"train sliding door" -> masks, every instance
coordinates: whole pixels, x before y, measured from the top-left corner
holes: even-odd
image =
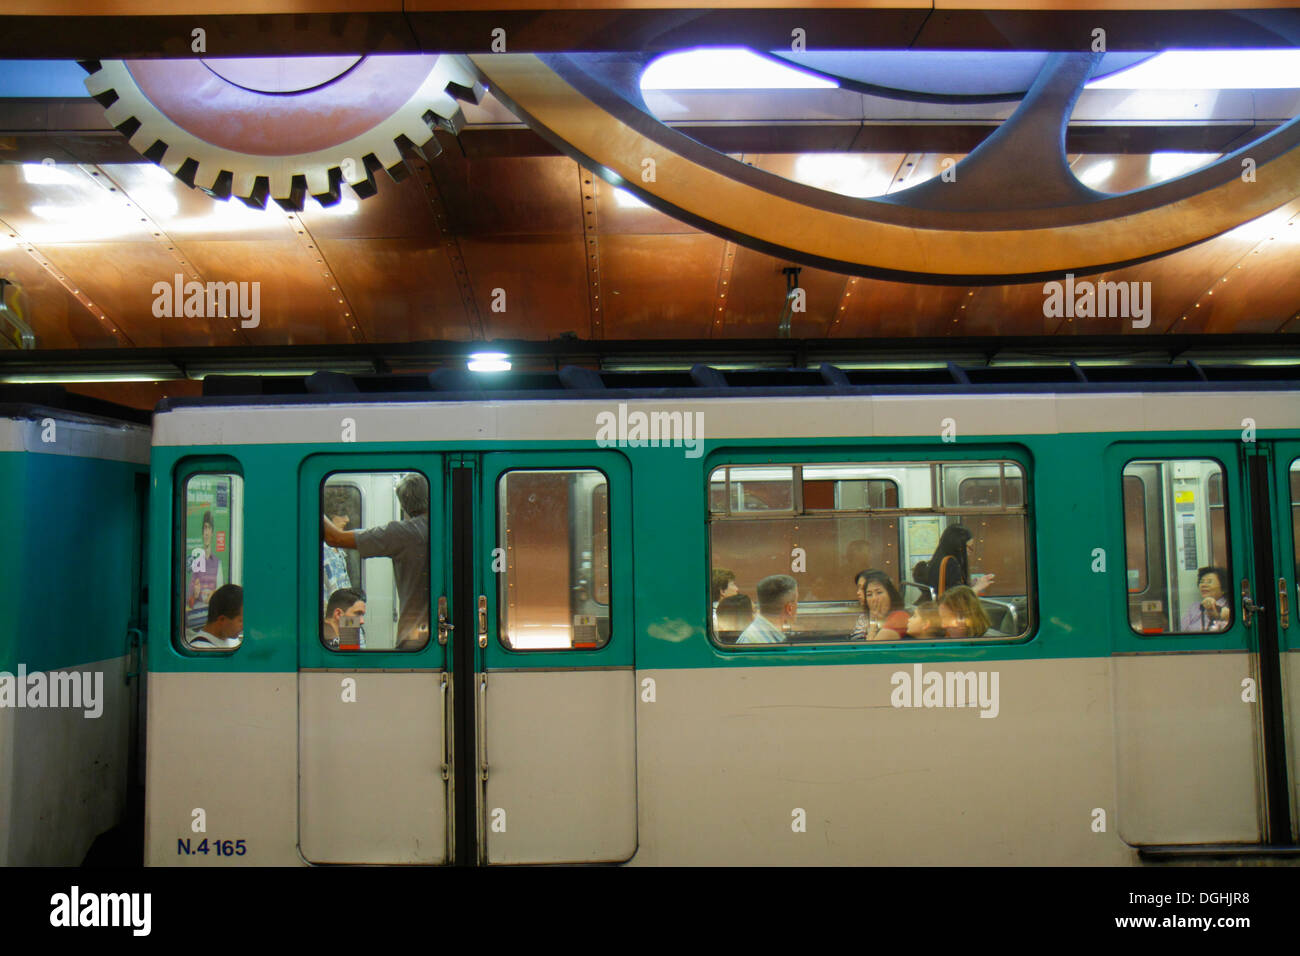
[[[1263,578],[1262,569],[1255,579],[1254,601],[1263,604],[1261,625],[1276,634],[1279,692],[1282,705],[1273,712],[1282,725],[1273,732],[1275,748],[1285,755],[1286,781],[1274,780],[1271,793],[1276,794],[1273,816],[1280,819],[1285,809],[1289,810],[1291,843],[1300,842],[1300,623],[1296,620],[1300,605],[1300,441],[1263,442],[1260,465],[1255,468],[1269,475],[1268,487],[1272,535],[1261,536],[1261,543],[1271,544],[1273,563],[1271,580]],[[1271,841],[1280,843],[1280,836],[1275,831]]]
[[[630,468],[620,453],[493,453],[482,456],[475,530],[476,630],[477,670],[474,689],[476,793],[479,863],[611,862],[629,859],[636,850],[635,687],[630,526]]]
[[[299,618],[299,849],[309,863],[445,863],[450,845],[451,765],[448,730],[451,707],[444,628],[439,626],[440,595],[446,595],[448,525],[444,489],[444,456],[428,454],[315,455],[304,462],[300,480],[303,567],[319,569],[319,582],[304,590]],[[328,519],[343,537],[337,537],[322,526]]]
[[[1106,470],[1119,487],[1121,506],[1112,509],[1114,540],[1123,540],[1123,580],[1112,615],[1112,667],[1117,749],[1118,833],[1127,843],[1158,853],[1212,845],[1248,852],[1251,846],[1291,844],[1294,795],[1288,783],[1284,657],[1292,627],[1278,607],[1279,565],[1293,546],[1289,511],[1289,457],[1271,442],[1212,442],[1127,443],[1110,448]]]

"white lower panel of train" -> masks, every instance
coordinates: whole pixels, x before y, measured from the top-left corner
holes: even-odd
[[[995,662],[927,661],[921,674],[974,672],[974,706],[930,706],[897,675],[916,676],[912,664],[494,673],[485,698],[489,776],[483,810],[488,862],[627,861],[637,864],[1110,865],[1139,863],[1134,844],[1256,843],[1262,820],[1255,707],[1241,699],[1242,680],[1252,674],[1248,655],[1227,653]],[[150,674],[146,861],[152,865],[288,864],[311,862],[441,862],[447,856],[440,675],[423,672],[294,674]],[[1284,654],[1284,682],[1300,681],[1300,653]],[[960,680],[946,683],[929,699],[951,705]],[[343,700],[343,680],[358,677],[355,702]],[[1291,694],[1289,717],[1300,720],[1300,702]],[[654,701],[645,700],[645,678],[654,680]]]

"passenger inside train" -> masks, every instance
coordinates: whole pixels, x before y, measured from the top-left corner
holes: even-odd
[[[239,585],[227,584],[214,591],[207,606],[207,622],[197,633],[187,640],[191,650],[232,650],[238,648],[242,642],[243,618],[243,589]]]
[[[718,603],[715,611],[717,632],[721,641],[728,644],[735,644],[738,638],[754,620],[753,603],[747,595],[737,593],[722,598]]]
[[[783,643],[792,645],[897,641],[945,636],[938,621],[938,600],[959,586],[971,589],[984,615],[952,628],[977,639],[1002,639],[1027,634],[1030,626],[1030,547],[1022,465],[1011,461],[917,461],[844,464],[724,465],[712,470],[709,490],[711,566],[726,568],[739,591],[754,596],[759,581],[785,574],[798,584],[798,619],[783,626]],[[714,631],[720,644],[734,643],[714,608]],[[756,621],[754,634],[772,635]],[[711,574],[714,602],[720,585]],[[923,605],[919,620],[913,621],[916,606]],[[860,562],[845,569],[845,560]]]
[[[1225,593],[1225,582],[1229,579],[1226,570],[1218,567],[1208,566],[1199,569],[1197,583],[1201,599],[1200,603],[1187,608],[1181,620],[1181,630],[1187,632],[1205,632],[1222,630],[1228,627],[1231,617],[1231,611],[1229,601]]]
[[[419,473],[409,473],[400,478],[392,492],[402,512],[383,524],[348,532],[340,528],[326,511],[321,521],[324,562],[330,560],[328,549],[352,551],[367,565],[371,558],[382,557],[391,559],[391,574],[395,585],[397,604],[397,623],[393,644],[385,640],[378,647],[405,651],[422,649],[429,640],[429,501],[427,480]],[[350,476],[369,490],[372,504],[377,509],[388,508],[381,514],[393,514],[392,504],[381,491],[384,482],[393,480],[391,474]],[[322,622],[322,640],[328,644],[329,637]],[[325,586],[329,587],[329,574],[327,570]]]
[[[950,638],[978,638],[988,636],[1005,636],[995,632],[991,633],[990,621],[976,592],[970,587],[963,585],[949,589],[940,599],[938,605],[940,621],[945,635]]]
[[[906,633],[908,617],[900,593],[888,576],[879,570],[869,569],[857,573],[856,580],[858,600],[862,609],[849,640],[898,640]]]
[[[763,644],[784,643],[786,639],[785,628],[796,620],[798,608],[798,586],[794,578],[783,573],[766,577],[757,584],[759,612],[737,640],[736,644]]]
[[[918,639],[925,639],[942,638],[946,636],[936,602],[932,600],[922,600],[916,605],[907,623],[906,633],[909,638]]]
[[[366,605],[364,593],[350,588],[344,588],[334,592],[327,603],[323,625],[322,640],[330,650],[366,650],[364,631]]]

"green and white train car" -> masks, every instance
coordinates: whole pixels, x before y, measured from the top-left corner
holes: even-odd
[[[0,553],[0,865],[75,865],[82,862],[96,837],[120,823],[126,810],[136,731],[142,625],[143,538],[150,430],[143,425],[86,414],[66,407],[0,403],[0,500],[7,503]]]
[[[1295,615],[1300,509],[1300,392],[1294,384],[858,387],[831,373],[827,387],[612,389],[591,373],[570,390],[204,398],[166,402],[154,416],[150,542],[153,604],[149,651],[146,862],[154,865],[625,862],[637,864],[1126,864],[1192,849],[1235,857],[1295,844],[1300,771],[1300,630]],[[981,601],[988,623],[958,636],[852,641],[861,566],[882,569],[914,604],[912,569],[954,522],[973,532],[970,573],[994,575]],[[322,513],[351,530],[389,523],[418,534],[420,507],[398,494],[410,474],[427,490],[427,551],[375,543],[344,552],[348,587],[365,597],[364,646],[330,641]],[[725,567],[751,599],[761,578],[786,573],[798,582],[797,611],[776,644],[737,643],[712,622],[710,576]],[[243,586],[243,634],[231,649],[189,649],[198,513],[214,510],[222,580]],[[1205,622],[1199,571],[1220,568],[1223,618]]]

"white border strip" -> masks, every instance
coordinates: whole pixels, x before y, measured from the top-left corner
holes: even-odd
[[[150,452],[150,430],[143,426],[127,424],[114,425],[65,420],[52,410],[35,418],[0,418],[0,452],[23,452],[120,461],[148,465]],[[42,440],[46,434],[53,436],[53,441]],[[43,422],[53,422],[52,432]]]
[[[939,437],[947,419],[952,419],[958,441],[975,437],[1124,431],[1157,433],[1243,429],[1246,418],[1258,429],[1295,429],[1300,435],[1300,395],[1293,392],[1135,392],[1079,395],[1023,394],[976,396],[885,396],[727,397],[661,400],[626,400],[419,402],[356,404],[251,405],[175,409],[155,416],[155,446],[213,446],[256,444],[341,443],[349,419],[357,442],[511,441],[524,440],[596,441],[596,415],[619,410],[703,413],[703,436],[706,441],[782,437],[833,438]]]

